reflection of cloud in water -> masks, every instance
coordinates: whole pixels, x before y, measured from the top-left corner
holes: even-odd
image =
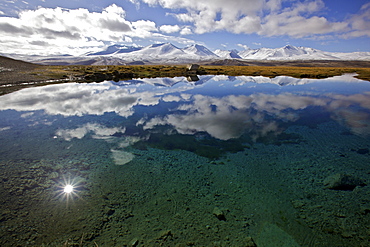
[[[335,112],[336,116],[334,117],[338,122],[342,122],[345,125],[349,126],[355,134],[359,135],[363,135],[366,136],[370,134],[370,118],[369,113],[352,111],[347,109],[341,109]]]
[[[5,127],[0,128],[0,132],[3,131],[11,129],[11,127],[9,126]]]
[[[5,95],[1,97],[0,109],[14,109],[18,111],[26,111],[45,110],[46,114],[54,115],[73,116],[71,115],[81,116],[86,114],[101,115],[107,112],[115,112],[122,116],[128,116],[132,114],[131,109],[133,105],[137,104],[137,97],[134,95],[130,95],[128,90],[124,88],[116,88],[115,90],[111,90],[109,83],[95,84],[97,83],[85,84],[69,83],[71,84],[54,85],[50,85],[42,87],[33,88],[29,88]]]
[[[365,92],[364,94],[348,95],[332,95],[334,100],[329,104],[328,108],[330,112],[332,112],[333,119],[351,128],[354,133],[358,135],[370,135],[370,92]]]
[[[186,111],[186,114],[174,113],[170,113],[164,116],[153,118],[145,121],[142,118],[140,124],[144,125],[145,130],[151,129],[158,125],[172,125],[180,134],[191,134],[204,131],[216,138],[223,140],[240,137],[244,133],[249,133],[253,139],[264,136],[270,132],[274,132],[278,135],[282,130],[277,121],[284,122],[294,122],[300,118],[299,111],[314,106],[318,106],[329,111],[334,119],[342,118],[340,122],[344,122],[348,127],[352,128],[354,133],[370,133],[370,113],[363,111],[359,114],[347,109],[350,105],[355,104],[369,110],[370,108],[370,97],[353,95],[349,96],[337,95],[325,95],[325,97],[319,98],[311,96],[303,96],[286,93],[276,95],[262,94],[261,93],[248,96],[243,95],[239,96],[232,95],[219,98],[201,95],[194,95],[191,102],[179,106],[178,110]],[[346,110],[340,110],[339,106],[346,107]]]
[[[119,150],[117,150],[111,149],[113,159],[116,165],[122,165],[126,164],[132,160],[134,159],[134,154],[125,151]]]
[[[95,133],[91,138],[98,139],[103,139],[110,143],[114,143],[118,144],[118,148],[125,148],[131,145],[140,140],[138,137],[130,137],[128,136],[115,139],[111,136],[117,133],[125,133],[125,129],[116,127],[110,128],[94,123],[88,123],[80,127],[73,129],[61,129],[56,132],[56,135],[68,141],[72,140],[74,138],[81,139],[89,133]],[[129,162],[134,159],[134,154],[121,150],[111,149],[112,157],[116,165],[123,165]]]
[[[88,123],[80,127],[73,129],[61,129],[56,132],[56,135],[68,141],[69,141],[74,138],[81,139],[87,134],[92,132],[94,134],[93,138],[98,139],[103,139],[110,138],[113,134],[118,133],[124,133],[126,129],[117,127],[110,128],[94,123]]]
[[[173,125],[180,134],[192,134],[196,132],[206,132],[216,138],[223,140],[240,137],[244,132],[257,131],[262,134],[272,131],[277,131],[278,128],[274,121],[265,121],[266,114],[256,110],[256,106],[252,106],[253,101],[253,97],[243,96],[236,96],[232,95],[221,98],[199,95],[194,95],[192,104],[185,104],[178,107],[179,110],[185,110],[188,112],[184,115],[175,113],[167,115],[163,117],[156,117],[146,122],[143,129],[151,129],[158,125]]]
[[[360,106],[366,109],[370,109],[370,92],[364,92],[363,94],[345,95],[328,94],[328,96],[334,99],[330,104],[330,108],[333,109],[348,107],[355,104]]]
[[[21,118],[26,118],[31,116],[35,114],[32,112],[27,112],[29,113],[25,113],[21,115]]]
[[[181,99],[181,97],[173,95],[165,95],[162,99],[163,101],[168,102],[179,102]]]
[[[1,96],[0,109],[14,109],[18,111],[26,111],[45,110],[46,114],[67,116],[102,115],[107,112],[114,112],[121,116],[129,117],[134,114],[135,106],[142,106],[155,107],[164,102],[179,103],[176,111],[171,110],[167,112],[161,111],[162,115],[149,118],[145,114],[138,119],[136,126],[142,126],[147,130],[155,127],[153,126],[171,124],[180,133],[188,134],[200,131],[204,131],[217,138],[224,140],[237,137],[247,132],[254,136],[263,135],[271,131],[281,131],[277,121],[293,122],[299,119],[300,111],[310,106],[318,106],[328,111],[334,119],[353,128],[355,133],[370,133],[369,127],[366,123],[370,117],[366,110],[370,110],[370,93],[351,95],[344,95],[332,92],[324,94],[313,90],[301,91],[303,87],[290,87],[288,93],[282,85],[298,85],[321,81],[341,81],[362,82],[348,75],[320,80],[314,79],[299,79],[288,77],[280,77],[270,78],[259,76],[254,77],[248,76],[232,77],[222,75],[218,76],[202,76],[198,82],[201,85],[188,84],[185,78],[161,78],[140,80],[142,83],[116,85],[110,82],[83,84],[71,83],[24,89],[7,95]],[[238,95],[227,95],[227,89],[236,86],[241,87],[247,83],[268,83],[280,85],[281,89],[280,94],[255,93],[250,95],[250,85],[238,89]],[[89,132],[99,132],[99,127],[91,124],[72,130],[60,130],[60,135],[66,139],[81,138]],[[205,89],[217,92],[216,87],[225,88],[224,96],[220,98],[208,95],[210,92]],[[356,114],[352,114],[354,109],[353,105],[360,109]],[[196,90],[197,94],[193,95],[192,90]],[[24,117],[33,113],[25,113]],[[241,95],[244,91],[248,95]],[[205,82],[210,83],[205,87]],[[157,87],[151,85],[162,85]],[[103,134],[99,137],[104,138]]]
[[[194,86],[189,84],[182,87],[175,88],[153,87],[152,90],[147,90],[139,92],[137,89],[143,85],[137,85],[133,87],[125,87],[113,85],[111,82],[101,82],[103,83],[80,84],[74,83],[51,85],[40,87],[24,89],[7,95],[1,96],[0,106],[0,110],[13,109],[19,111],[30,111],[43,110],[50,115],[76,116],[91,115],[102,115],[107,112],[114,112],[123,117],[127,117],[133,115],[133,107],[136,105],[153,106],[158,104],[162,96],[168,94],[175,92],[179,92],[193,88]],[[177,98],[169,95],[165,97],[167,100],[172,97],[172,101]]]

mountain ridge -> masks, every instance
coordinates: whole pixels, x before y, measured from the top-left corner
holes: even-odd
[[[95,64],[100,65],[146,64],[178,64],[208,62],[215,62],[221,60],[232,60],[236,62],[254,61],[321,61],[319,60],[337,61],[341,60],[346,61],[370,61],[370,52],[353,52],[349,53],[339,52],[327,52],[308,47],[288,45],[278,48],[263,48],[253,49],[249,48],[242,51],[234,50],[218,50],[212,51],[203,45],[195,44],[180,48],[170,43],[162,43],[158,44],[153,44],[143,47],[119,45],[114,45],[108,46],[103,50],[78,56],[52,56],[46,57],[28,56],[23,56],[24,60],[35,63],[52,65],[61,64],[72,64],[76,62],[89,65]]]

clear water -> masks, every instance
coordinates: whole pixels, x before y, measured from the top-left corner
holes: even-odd
[[[202,76],[191,80],[183,77],[173,78],[140,79],[129,81],[83,84],[73,83],[43,86],[25,89],[0,97],[0,160],[2,185],[0,189],[1,217],[0,246],[156,246],[250,246],[253,241],[259,246],[370,246],[370,191],[366,184],[370,179],[370,82],[359,80],[350,75],[319,80],[278,77],[273,79],[261,77]],[[329,189],[332,180],[341,176],[345,178],[342,182],[350,187]],[[65,184],[73,184],[74,192],[67,194],[63,191]]]

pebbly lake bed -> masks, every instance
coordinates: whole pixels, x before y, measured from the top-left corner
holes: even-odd
[[[299,79],[283,76],[272,78],[257,76],[206,76],[142,79],[114,82],[57,84],[23,89],[0,97],[0,164],[1,246],[259,246],[370,246],[370,82],[357,79],[350,74],[324,79]],[[63,190],[68,183],[74,187],[70,194]]]

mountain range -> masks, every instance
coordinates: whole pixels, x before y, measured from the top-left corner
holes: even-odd
[[[212,51],[203,45],[195,44],[182,48],[180,48],[170,43],[164,43],[160,44],[153,44],[143,47],[116,45],[109,46],[100,52],[88,53],[78,56],[65,55],[61,56],[42,57],[34,56],[31,57],[23,56],[22,59],[28,61],[41,64],[58,65],[74,64],[99,65],[147,64],[177,64],[209,62],[214,62],[222,60],[251,61],[299,61],[335,60],[354,61],[370,61],[370,52],[354,52],[350,53],[332,52],[327,52],[307,47],[297,47],[290,44],[280,48],[271,48],[247,49],[242,51],[234,50],[218,50]],[[17,58],[15,55],[9,57]]]

